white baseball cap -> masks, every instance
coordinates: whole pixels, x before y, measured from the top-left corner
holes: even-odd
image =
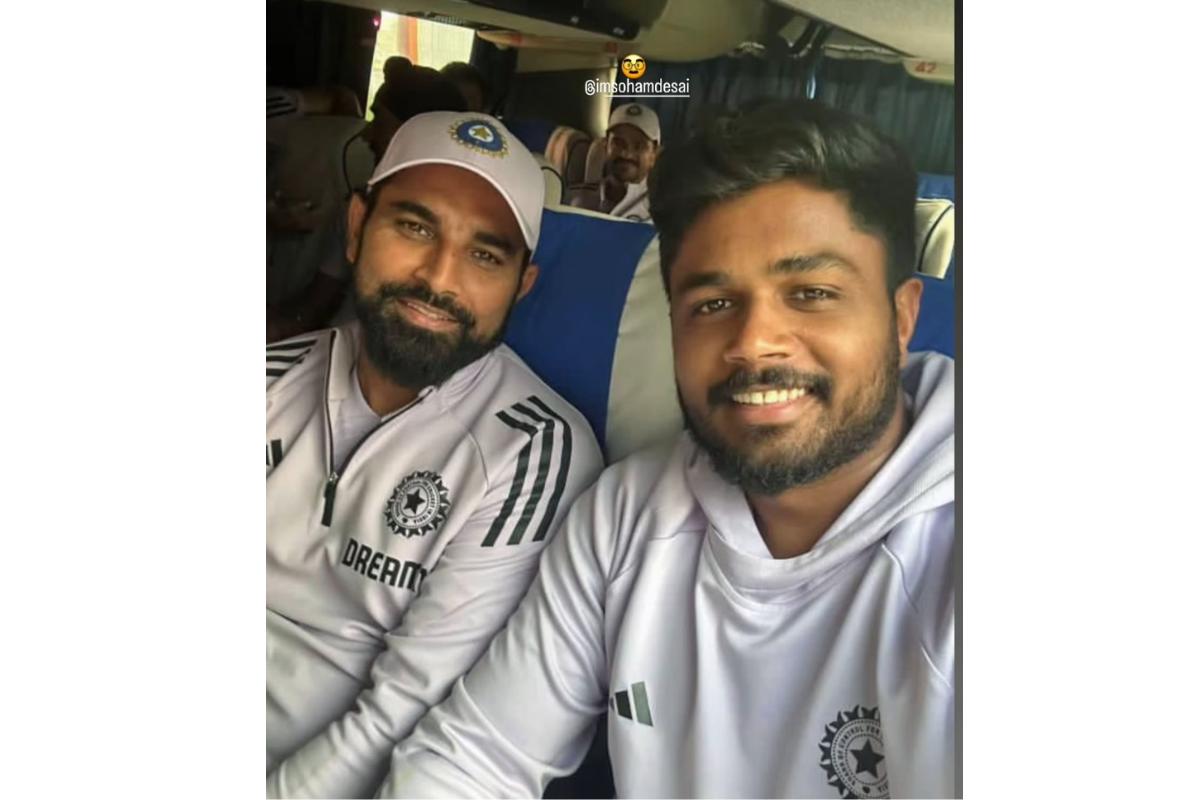
[[[637,103],[630,103],[616,108],[611,113],[608,127],[609,131],[618,124],[627,124],[636,127],[649,138],[657,142],[661,142],[661,136],[660,123],[657,115],[650,107]]]
[[[446,164],[460,167],[476,173],[491,183],[507,202],[517,220],[526,244],[531,251],[535,250],[539,236],[545,186],[540,167],[525,146],[494,117],[482,113],[437,111],[416,115],[403,124],[396,132],[367,184],[369,190],[398,171],[423,164]]]

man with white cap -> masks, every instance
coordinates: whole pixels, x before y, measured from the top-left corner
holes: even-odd
[[[479,113],[435,112],[416,116],[397,131],[362,195],[353,197],[348,217],[347,259],[352,263],[356,323],[267,346],[267,792],[269,796],[373,796],[395,745],[476,660],[519,602],[534,575],[541,550],[570,502],[593,481],[603,464],[598,446],[583,417],[536,377],[500,340],[512,306],[532,287],[538,271],[529,260],[538,240],[544,191],[540,169],[530,153],[496,119]]]
[[[650,221],[647,179],[657,157],[661,140],[660,124],[656,114],[650,107],[637,103],[631,103],[616,108],[611,114],[607,134],[605,175],[600,188],[600,210],[617,217],[639,221]]]

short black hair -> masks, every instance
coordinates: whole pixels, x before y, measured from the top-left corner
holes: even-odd
[[[659,232],[662,276],[669,295],[669,269],[677,255],[682,238],[698,217],[711,205],[739,197],[760,186],[789,178],[847,195],[851,216],[861,229],[882,238],[887,250],[887,281],[889,294],[913,274],[915,262],[915,207],[917,176],[911,160],[901,146],[863,119],[810,100],[783,101],[755,101],[736,111],[721,113],[700,124],[687,140],[664,149],[649,177],[649,201],[652,218]]]
[[[474,83],[480,91],[484,103],[485,111],[489,106],[491,90],[490,83],[480,70],[467,62],[457,61],[448,63],[442,67],[440,71],[443,76],[454,83],[469,82]]]
[[[380,108],[386,109],[402,124],[418,114],[434,111],[464,111],[468,108],[461,93],[453,81],[432,68],[413,65],[402,57],[391,57],[385,66],[385,80],[378,90],[372,105],[373,110]]]

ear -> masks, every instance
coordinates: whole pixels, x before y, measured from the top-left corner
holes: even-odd
[[[913,277],[902,283],[896,290],[893,297],[896,320],[896,329],[900,354],[900,367],[907,365],[908,347],[914,333],[917,319],[919,314],[923,285],[919,279]]]
[[[356,192],[352,195],[347,214],[347,234],[345,250],[345,256],[347,261],[352,264],[356,262],[360,251],[363,229],[367,212],[366,201],[360,193]]]
[[[540,270],[537,265],[531,262],[525,267],[521,279],[521,283],[517,295],[518,301],[529,293],[535,283]]]

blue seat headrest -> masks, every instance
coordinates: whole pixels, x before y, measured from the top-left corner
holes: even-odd
[[[654,227],[572,209],[545,210],[537,250],[532,259],[541,271],[530,293],[517,304],[510,318],[504,339],[531,368],[588,419],[608,457],[614,460],[642,443],[635,429],[639,424],[622,398],[645,391],[644,370],[663,371],[664,347],[667,374],[654,377],[674,384],[669,362],[670,336],[665,296],[660,283]],[[655,430],[654,411],[646,410],[645,430]],[[627,386],[631,380],[642,384],[641,388]],[[631,435],[635,442],[623,444]],[[640,353],[629,353],[631,345]]]
[[[914,334],[909,347],[910,351],[933,350],[952,357],[956,356],[957,307],[956,288],[956,260],[951,257],[943,279],[918,273],[918,277],[924,285],[920,312]],[[954,176],[920,173],[918,177],[918,198],[937,198],[955,202],[956,196]]]

